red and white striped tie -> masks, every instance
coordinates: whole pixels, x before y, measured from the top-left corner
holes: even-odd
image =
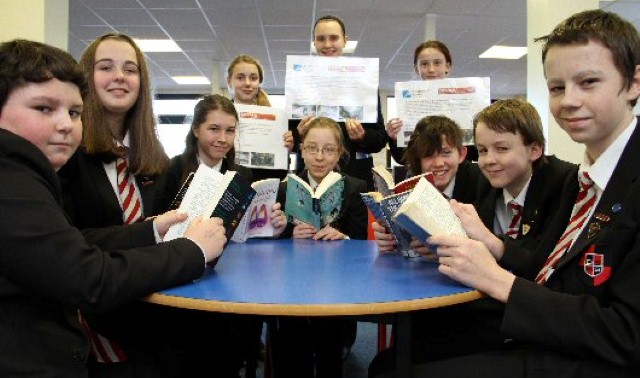
[[[505,235],[513,239],[516,239],[518,235],[522,216],[522,206],[513,200],[506,205],[511,210],[512,214],[512,218],[507,231],[506,231]]]
[[[116,161],[118,189],[119,195],[122,201],[123,218],[124,224],[131,224],[141,219],[142,215],[141,201],[136,189],[134,182],[134,178],[129,174],[127,162],[126,158],[118,158]]]
[[[82,314],[78,309],[78,314],[79,320],[89,339],[91,354],[95,357],[97,362],[102,363],[114,363],[123,362],[128,359],[121,347],[116,343],[99,334],[92,329]]]
[[[547,259],[543,267],[535,278],[536,283],[544,285],[554,270],[559,260],[571,246],[574,240],[582,229],[587,217],[597,198],[596,190],[593,182],[590,178],[587,172],[579,172],[579,179],[580,189],[572,212],[572,216],[568,226],[552,252]]]

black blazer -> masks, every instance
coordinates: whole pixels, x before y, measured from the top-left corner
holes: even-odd
[[[452,198],[459,202],[471,204],[475,203],[477,199],[479,186],[487,181],[476,163],[474,163],[464,160],[458,167]]]
[[[352,239],[367,240],[368,215],[368,211],[359,193],[366,192],[366,185],[362,180],[343,174],[345,181],[343,206],[340,214],[337,219],[333,222],[332,226]],[[286,205],[286,180],[280,184],[277,197],[277,202],[281,204],[283,211]],[[291,237],[294,227],[290,222],[280,238]],[[308,182],[307,170],[301,173],[299,177]]]
[[[568,177],[573,177],[577,171],[577,165],[559,159],[552,155],[548,155],[544,161],[533,169],[532,176],[526,196],[523,211],[519,232],[517,238],[529,248],[534,248],[545,230],[549,227],[561,204],[566,200],[562,194],[564,185]],[[479,187],[478,198],[476,205],[477,212],[487,228],[493,231],[496,201],[503,201],[503,190],[491,187],[489,181],[485,179]]]
[[[640,125],[636,127],[588,223],[569,251],[561,258],[557,267],[544,287],[532,282],[567,226],[578,191],[577,174],[572,175],[563,192],[557,216],[542,239],[539,248],[532,250],[525,249],[507,239],[505,253],[500,264],[521,277],[516,279],[507,302],[502,325],[502,333],[525,343],[535,350],[550,351],[544,358],[530,359],[527,363],[532,369],[544,365],[551,367],[565,355],[609,366],[632,366],[637,377],[640,370],[640,187],[638,164],[640,160]],[[578,377],[583,370],[577,369],[573,376]]]
[[[79,149],[58,173],[62,186],[64,208],[75,226],[80,229],[111,226],[123,224],[122,208],[104,169],[102,160],[96,155],[90,155]],[[143,213],[145,217],[155,215],[154,208],[155,197],[158,189],[159,176],[138,175],[135,177],[143,207]]]
[[[156,245],[151,222],[141,222],[131,226],[85,231],[86,237],[71,225],[62,208],[62,196],[59,180],[45,156],[31,143],[5,130],[0,130],[0,177],[4,178],[0,190],[0,281],[0,376],[87,377],[88,340],[78,321],[77,308],[87,313],[107,311],[149,294],[175,285],[184,284],[201,276],[204,268],[202,252],[196,244],[184,238]],[[88,237],[99,245],[93,245],[88,242]]]
[[[373,158],[356,159],[356,152],[367,153],[369,154],[378,152],[385,148],[387,141],[387,135],[385,130],[380,101],[380,97],[378,94],[378,114],[376,123],[361,123],[365,131],[364,139],[360,142],[354,142],[350,139],[344,122],[338,122],[341,128],[346,149],[349,155],[348,158],[340,160],[340,171],[346,174],[364,180],[367,186],[367,191],[374,191],[372,169],[373,167]],[[299,151],[301,140],[300,136],[297,130],[299,120],[289,120],[289,129],[293,133],[295,145],[294,150]],[[299,156],[297,172],[301,172],[304,168],[304,162]]]
[[[170,166],[168,171],[160,178],[153,208],[156,214],[161,214],[165,212],[169,209],[171,203],[182,186],[185,167],[183,154],[173,157],[170,161]],[[250,168],[237,165],[225,158],[222,160],[221,173],[225,173],[228,170],[238,171],[241,176],[250,182],[254,181],[252,171]]]

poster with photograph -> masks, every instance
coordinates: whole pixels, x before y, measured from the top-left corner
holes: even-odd
[[[338,121],[343,121],[347,118],[355,118],[362,122],[373,123],[377,122],[378,91],[379,79],[379,58],[338,57],[302,56],[287,56],[286,66],[285,93],[286,100],[285,115],[291,119],[300,119],[309,114],[328,117]]]
[[[397,110],[397,115],[403,122],[403,126],[397,137],[398,146],[405,147],[419,120],[425,116],[436,115],[447,116],[456,122],[462,129],[464,133],[463,145],[474,144],[473,135],[473,118],[475,114],[490,104],[490,77],[466,77],[464,78],[450,78],[422,81],[396,82],[395,87],[395,95]]]
[[[235,163],[241,165],[252,168],[288,170],[288,151],[284,144],[283,134],[287,131],[288,122],[281,110],[276,108],[252,105],[234,104],[239,117],[235,143]]]

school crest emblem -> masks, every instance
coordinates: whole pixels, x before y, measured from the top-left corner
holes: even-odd
[[[611,274],[611,267],[605,265],[605,254],[595,253],[595,245],[591,245],[582,257],[580,263],[583,267],[584,272],[593,280],[593,286],[598,286],[608,280]]]

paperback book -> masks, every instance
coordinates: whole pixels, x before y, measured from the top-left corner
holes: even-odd
[[[344,180],[343,176],[336,172],[330,172],[317,187],[314,191],[308,183],[298,176],[294,174],[287,175],[285,213],[292,222],[303,222],[312,225],[318,230],[330,224],[340,216],[344,194]]]
[[[167,241],[182,237],[188,226],[196,217],[203,216],[218,217],[222,219],[227,240],[231,239],[243,216],[256,193],[247,180],[235,171],[228,171],[224,174],[201,163],[186,188],[183,187],[178,195],[183,195],[182,200],[176,199],[179,203],[177,209],[188,214],[188,219],[170,227],[163,240]],[[209,265],[215,265],[216,260]]]
[[[381,193],[384,197],[394,194],[410,191],[417,183],[420,178],[424,177],[433,182],[433,176],[431,172],[428,172],[408,178],[396,184],[390,172],[384,166],[373,166],[372,171],[375,190]]]
[[[251,238],[274,237],[274,229],[269,219],[269,215],[276,201],[280,180],[276,178],[272,178],[254,182],[251,186],[256,192],[256,194],[246,211],[231,240],[235,242],[242,243]]]
[[[425,179],[420,179],[418,183],[411,192],[392,218],[396,222],[413,236],[424,242],[431,235],[457,235],[466,237],[467,235],[459,219],[455,214],[448,201],[434,185]]]

